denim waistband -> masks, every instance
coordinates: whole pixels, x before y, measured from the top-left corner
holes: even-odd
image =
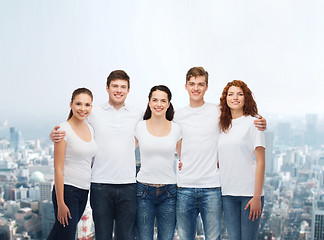
[[[151,185],[147,183],[137,182],[137,186],[141,187],[142,189],[151,190],[167,190],[171,188],[176,188],[176,184],[165,184],[161,186],[157,187],[155,186],[151,186]]]

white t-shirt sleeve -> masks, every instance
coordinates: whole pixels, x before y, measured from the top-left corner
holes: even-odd
[[[139,139],[140,125],[141,123],[142,125],[142,121],[141,121],[137,123],[135,129],[135,136],[138,141]]]
[[[177,142],[181,140],[183,138],[182,133],[182,132],[181,128],[179,124],[174,123],[175,126],[177,130]]]
[[[254,124],[253,123],[252,130],[252,137],[254,146],[254,150],[255,148],[260,146],[265,148],[265,136],[264,131],[261,131],[256,128]]]
[[[64,131],[66,133],[63,139],[64,140],[67,142],[68,142],[69,130],[67,124],[70,124],[66,121],[64,122],[59,125],[61,127],[57,130],[62,131]]]

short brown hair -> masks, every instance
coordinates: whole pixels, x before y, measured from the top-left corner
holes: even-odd
[[[107,85],[108,89],[111,82],[112,81],[116,80],[118,79],[127,81],[128,87],[129,89],[130,87],[130,78],[125,71],[121,70],[115,70],[111,72],[107,78]]]
[[[206,85],[208,85],[208,72],[202,67],[194,67],[188,70],[190,71],[187,72],[186,79],[186,84],[190,79],[192,77],[204,76],[205,78]]]

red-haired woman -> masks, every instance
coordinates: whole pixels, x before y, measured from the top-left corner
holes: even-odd
[[[265,144],[264,133],[255,128],[254,123],[255,117],[258,113],[256,104],[253,98],[251,91],[243,81],[235,80],[228,83],[224,89],[220,101],[220,108],[221,112],[219,124],[222,132],[219,139],[218,148],[219,164],[222,194],[223,207],[226,227],[231,240],[252,240],[257,239],[260,217],[264,204],[263,188],[265,165]]]

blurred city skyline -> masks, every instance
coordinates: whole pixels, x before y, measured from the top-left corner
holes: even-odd
[[[264,190],[266,199],[260,224],[259,240],[269,239],[273,240],[286,239],[311,240],[321,240],[324,236],[323,226],[324,218],[324,129],[319,129],[319,119],[317,114],[308,114],[302,117],[286,119],[282,121],[273,121],[265,133],[266,143],[266,160]],[[5,126],[2,130],[6,129],[10,132],[9,137],[2,136],[4,131],[0,131],[0,238],[7,239],[13,239],[24,236],[24,239],[46,239],[54,221],[54,215],[51,200],[51,190],[54,176],[53,169],[53,143],[47,138],[42,140],[36,139],[26,141],[21,137],[24,133],[19,131],[16,127]],[[78,239],[94,239],[95,233],[92,220],[91,208],[88,206],[79,224],[78,231]],[[196,240],[204,240],[202,225],[198,220],[197,235]],[[137,148],[135,154],[137,171],[140,167],[140,154]],[[224,224],[222,230],[222,240],[228,239]],[[177,231],[173,240],[178,240]],[[179,161],[175,155],[175,164]]]

